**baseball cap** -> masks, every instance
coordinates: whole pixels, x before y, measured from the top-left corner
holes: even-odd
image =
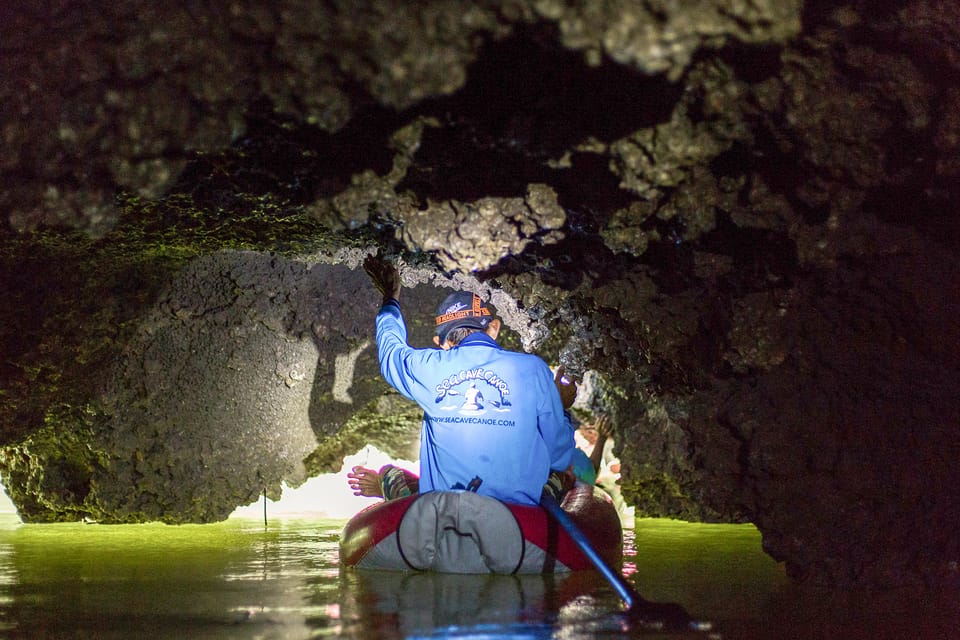
[[[477,295],[469,292],[456,292],[449,295],[438,307],[436,319],[436,331],[441,343],[445,340],[447,333],[453,329],[461,327],[469,327],[481,329],[485,329],[493,318],[490,308]]]

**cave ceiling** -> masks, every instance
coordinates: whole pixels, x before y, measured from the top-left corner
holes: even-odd
[[[225,518],[234,507],[337,467],[343,454],[372,442],[400,457],[415,447],[417,415],[379,380],[370,334],[378,298],[357,265],[374,250],[401,263],[411,343],[428,343],[427,318],[445,288],[471,289],[490,299],[507,325],[506,346],[535,352],[582,378],[581,409],[610,413],[624,465],[623,493],[641,514],[757,524],[768,552],[796,578],[846,585],[957,581],[960,544],[950,529],[959,520],[960,316],[957,302],[960,176],[960,2],[645,1],[637,2],[331,0],[283,2],[99,3],[52,1],[0,8],[0,191],[3,322],[0,331],[0,474],[25,520],[208,521]]]

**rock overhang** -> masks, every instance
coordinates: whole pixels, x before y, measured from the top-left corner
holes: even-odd
[[[231,18],[187,16],[176,8],[140,13],[111,8],[102,19],[122,26],[105,48],[77,47],[80,75],[64,83],[71,61],[50,49],[46,73],[10,101],[24,118],[3,123],[13,153],[0,168],[15,184],[0,201],[18,235],[5,231],[6,294],[40,323],[12,310],[6,333],[7,436],[15,446],[45,419],[80,433],[103,418],[83,408],[102,391],[89,381],[129,349],[164,285],[215,251],[265,251],[281,256],[262,278],[316,253],[353,266],[373,246],[410,264],[406,285],[439,282],[488,294],[519,334],[517,346],[602,377],[590,403],[614,416],[627,466],[623,482],[629,499],[650,513],[704,519],[751,519],[764,531],[766,547],[799,577],[834,582],[948,581],[957,545],[907,523],[917,506],[884,497],[920,483],[948,487],[956,475],[936,450],[956,445],[948,425],[957,412],[954,383],[924,384],[957,367],[956,298],[947,286],[956,276],[957,94],[942,80],[958,74],[949,41],[956,4],[912,3],[896,12],[771,2],[746,5],[717,1],[693,17],[680,8],[622,14],[546,2],[467,6],[432,3],[423,12],[372,1],[358,12],[329,14],[290,1],[266,13],[238,5]],[[76,20],[77,8],[47,14],[14,14],[13,61],[32,51],[23,39],[45,24],[56,39],[80,32],[86,45],[100,41],[103,24]],[[69,518],[87,498],[95,463],[73,461],[44,488]],[[948,492],[933,492],[923,522],[954,522],[958,505]],[[871,444],[877,436],[921,442],[911,458]],[[179,499],[152,497],[142,513],[177,518]],[[194,34],[178,65],[163,65],[179,34]],[[42,224],[91,231],[64,239],[55,232],[22,234]],[[77,270],[72,279],[43,272],[58,261]],[[106,303],[78,312],[70,294]],[[894,541],[913,535],[920,550],[899,551]],[[262,479],[240,481],[232,494],[255,491]],[[891,535],[872,534],[870,517],[883,519]],[[120,71],[95,73],[100,55]],[[350,355],[363,343],[359,335],[340,346]],[[206,60],[219,60],[225,73],[214,79]],[[114,202],[117,185],[129,193]]]

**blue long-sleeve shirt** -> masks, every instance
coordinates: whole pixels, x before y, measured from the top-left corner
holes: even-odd
[[[420,448],[420,491],[466,488],[476,478],[482,480],[477,493],[516,503],[537,504],[550,470],[563,471],[570,465],[575,443],[551,371],[545,362],[536,355],[505,350],[483,332],[473,333],[451,350],[411,348],[407,343],[407,332],[398,302],[391,300],[383,305],[376,319],[376,338],[381,372],[386,381],[405,397],[416,402],[424,411]]]

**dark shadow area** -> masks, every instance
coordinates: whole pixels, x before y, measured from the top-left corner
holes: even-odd
[[[650,243],[647,249],[641,258],[641,262],[651,267],[650,274],[661,293],[668,294],[678,294],[698,281],[694,273],[694,255],[693,248],[678,235],[672,235],[663,240]]]
[[[838,7],[838,3],[828,0],[806,0],[803,4],[802,14],[801,12],[802,29],[804,33],[813,33],[817,27],[826,24],[835,24],[833,17]],[[853,7],[860,15],[868,15],[875,19],[886,19],[894,16],[904,7],[904,3],[898,0],[856,0],[846,5]]]
[[[956,203],[960,197],[960,188],[935,183],[928,185],[919,184],[903,185],[887,185],[875,188],[869,191],[862,205],[863,211],[891,224],[913,228],[929,238],[933,242],[950,247],[960,247],[960,219],[957,214]]]
[[[717,211],[716,228],[701,238],[699,246],[709,252],[728,256],[733,259],[734,269],[724,277],[725,288],[737,297],[753,292],[792,286],[799,266],[796,244],[786,234],[771,230],[738,226],[731,219],[729,214]]]
[[[342,130],[332,133],[275,111],[269,101],[263,99],[249,106],[246,116],[246,133],[229,150],[201,155],[190,163],[169,191],[173,193],[190,193],[196,204],[210,213],[223,209],[228,211],[245,201],[246,197],[268,195],[292,205],[303,204],[341,192],[348,187],[352,176],[369,168],[381,175],[390,171],[394,154],[389,145],[389,137],[402,123],[400,116],[392,109],[375,105],[371,99],[357,101],[362,105]]]
[[[551,168],[546,162],[560,159],[566,151],[591,138],[609,143],[635,130],[667,120],[683,90],[660,77],[651,77],[608,60],[594,69],[586,65],[580,53],[563,49],[553,27],[536,25],[522,29],[508,40],[487,44],[469,69],[467,85],[453,96],[426,101],[416,109],[417,113],[433,115],[441,121],[443,127],[426,132],[413,167],[397,189],[413,191],[419,198],[471,200],[483,197],[522,197],[529,183],[544,182],[556,187],[562,206],[577,213],[592,210],[602,218],[629,201],[629,194],[619,189],[618,180],[605,166],[606,160],[578,152],[571,156],[572,169]],[[576,223],[591,226],[597,222],[580,220]]]
[[[955,247],[960,246],[960,219],[957,215],[956,203],[960,197],[960,189],[955,182],[938,175],[938,152],[932,142],[935,132],[927,130],[921,131],[912,130],[902,121],[887,132],[884,167],[889,182],[868,191],[862,206],[863,211],[891,224],[912,228],[940,244]]]
[[[22,438],[46,420],[52,423],[51,406],[82,407],[98,385],[98,378],[114,364],[118,356],[116,348],[127,336],[145,302],[151,300],[169,274],[166,263],[150,255],[125,256],[110,252],[100,257],[102,246],[77,233],[63,234],[61,230],[42,229],[34,234],[17,235],[6,230],[0,231],[0,297],[3,301],[0,311],[0,390],[0,420],[5,426],[0,432],[0,443],[9,443]]]
[[[779,77],[781,70],[781,54],[784,48],[779,45],[749,45],[735,40],[718,51],[706,50],[698,51],[691,66],[702,59],[717,59],[727,64],[735,71],[737,78],[751,84],[759,83],[773,77]]]
[[[607,224],[612,213],[617,210],[627,208],[636,199],[635,194],[619,187],[620,179],[610,169],[610,159],[605,155],[586,153],[571,154],[570,168],[555,172],[552,184],[558,193],[558,201],[566,210],[568,235],[574,238],[595,234]]]
[[[907,112],[896,94],[890,95],[891,70],[876,64],[852,64],[844,53],[858,48],[877,53],[877,60],[900,59],[934,92],[927,97],[932,122],[942,122],[946,114],[937,112],[951,109],[946,93],[948,88],[957,86],[960,80],[952,54],[956,46],[931,23],[907,21],[900,13],[904,8],[904,3],[887,0],[876,2],[858,0],[850,5],[863,19],[850,26],[841,27],[835,18],[836,4],[822,0],[815,0],[804,4],[803,18],[804,30],[813,34],[815,27],[825,26],[842,31],[842,38],[836,40],[832,61],[851,85],[875,96],[875,109],[882,112],[893,124],[883,133],[884,168],[888,183],[869,190],[862,209],[886,222],[915,229],[937,242],[956,247],[960,242],[960,223],[955,213],[955,205],[960,189],[952,182],[938,174],[937,132],[931,126],[921,130],[910,122],[915,116]]]
[[[488,43],[468,70],[468,83],[452,96],[431,99],[401,113],[379,105],[361,88],[349,87],[356,112],[345,127],[334,134],[276,111],[265,97],[250,105],[246,114],[246,134],[226,150],[201,154],[189,163],[169,192],[189,195],[206,216],[226,215],[248,204],[250,196],[270,196],[288,205],[304,204],[339,193],[349,186],[351,176],[369,168],[381,176],[390,171],[394,153],[388,139],[398,128],[420,116],[432,116],[441,123],[440,128],[426,128],[413,165],[396,190],[413,192],[421,199],[472,201],[484,197],[522,197],[530,183],[542,182],[555,186],[562,206],[571,212],[571,225],[587,230],[601,226],[613,211],[630,203],[632,195],[619,188],[619,179],[608,169],[606,156],[583,152],[570,154],[565,165],[551,164],[577,145],[592,138],[606,143],[669,118],[683,87],[607,60],[594,69],[585,64],[581,54],[563,48],[553,27],[534,24],[505,41]]]
[[[799,190],[817,173],[805,166],[800,157],[782,152],[778,145],[774,133],[764,128],[757,128],[755,135],[755,144],[749,147],[740,142],[734,143],[730,149],[714,158],[710,165],[711,172],[719,179],[723,177],[735,177],[754,174],[760,176],[771,191],[785,197],[793,208],[803,219],[806,223],[815,225],[825,223],[830,214],[827,206],[812,207],[799,197]],[[750,206],[747,197],[750,188],[749,184],[740,190],[739,205]]]

